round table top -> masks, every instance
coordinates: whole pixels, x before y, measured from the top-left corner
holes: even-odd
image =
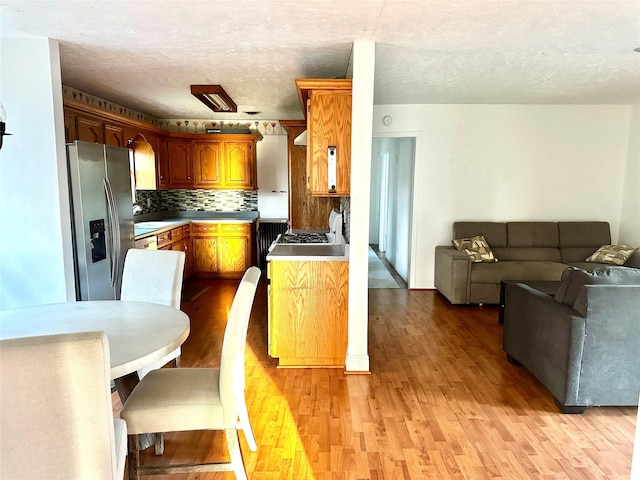
[[[4,311],[0,311],[0,339],[88,331],[105,331],[109,342],[112,379],[124,376],[163,358],[184,343],[190,332],[190,320],[184,312],[168,306],[143,302],[121,301],[80,301],[27,307]]]

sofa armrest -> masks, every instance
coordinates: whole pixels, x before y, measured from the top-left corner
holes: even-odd
[[[472,262],[468,255],[449,246],[436,246],[435,251],[435,260],[434,283],[435,287],[441,293],[453,304],[465,304],[469,302],[470,279]]]
[[[505,305],[503,339],[503,350],[524,366],[549,389],[555,399],[562,405],[577,405],[578,389],[586,319],[581,317],[569,307],[559,303],[552,297],[523,284],[508,284],[505,288]]]

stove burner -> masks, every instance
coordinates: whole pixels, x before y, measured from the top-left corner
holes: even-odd
[[[327,237],[325,233],[288,233],[280,235],[277,243],[286,244],[319,244],[328,243]]]

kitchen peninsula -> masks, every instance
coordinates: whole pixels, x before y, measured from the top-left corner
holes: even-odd
[[[348,264],[349,246],[344,244],[338,245],[320,245],[286,244],[275,246],[267,257],[267,277],[270,282],[268,289],[268,323],[269,355],[279,359],[279,367],[344,367],[347,347],[348,309]]]

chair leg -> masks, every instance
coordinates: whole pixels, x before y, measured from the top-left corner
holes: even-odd
[[[128,479],[131,480],[139,480],[138,471],[140,465],[139,462],[140,461],[139,454],[139,435],[128,435],[128,457],[127,461]]]
[[[247,478],[238,437],[238,430],[234,428],[227,428],[225,431],[227,446],[230,457],[232,468],[235,474],[237,480],[247,480]]]
[[[154,442],[155,448],[155,455],[159,456],[164,454],[164,440],[163,433],[157,433],[152,436],[154,436],[155,444]]]
[[[244,401],[239,403],[238,407],[239,413],[239,428],[243,430],[245,438],[249,447],[250,451],[254,452],[257,451],[257,444],[255,438],[248,415],[247,405]]]

